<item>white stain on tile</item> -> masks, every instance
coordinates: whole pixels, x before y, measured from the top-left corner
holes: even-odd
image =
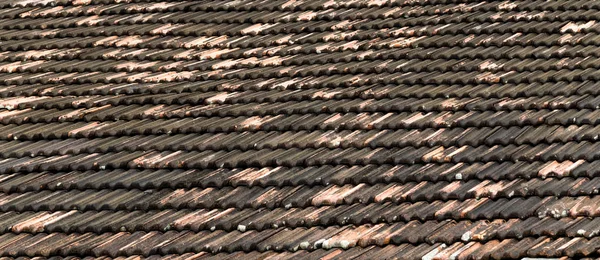
[[[563,33],[569,32],[578,33],[593,26],[596,22],[594,21],[589,21],[586,23],[580,23],[570,22],[563,26],[560,31]]]

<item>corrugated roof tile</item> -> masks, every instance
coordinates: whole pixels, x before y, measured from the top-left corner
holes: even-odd
[[[111,258],[224,259],[497,259],[535,257],[578,258],[598,255],[597,205],[600,150],[597,143],[599,126],[598,49],[600,43],[599,2],[592,0],[568,1],[365,1],[235,1],[199,2],[180,0],[11,0],[0,3],[0,145],[0,257],[71,259]]]

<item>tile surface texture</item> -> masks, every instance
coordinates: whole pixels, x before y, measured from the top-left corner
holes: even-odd
[[[600,0],[523,0],[519,1],[431,0],[229,0],[205,1],[173,0],[0,0],[0,256],[9,259],[141,259],[464,259],[569,258],[600,257]]]

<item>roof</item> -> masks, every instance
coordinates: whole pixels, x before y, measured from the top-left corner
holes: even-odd
[[[376,259],[462,259],[600,256],[600,141],[600,58],[599,0],[556,1],[534,0],[521,1],[419,0],[294,1],[74,0],[8,0],[0,2],[0,251],[1,257],[189,257],[227,259],[301,258]]]

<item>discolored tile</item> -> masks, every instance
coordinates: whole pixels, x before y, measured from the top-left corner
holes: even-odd
[[[598,256],[600,235],[597,227],[600,178],[600,84],[598,1],[449,1],[445,0],[343,1],[312,0],[308,1],[65,0],[13,0],[0,2],[0,256],[9,259],[145,259],[462,259],[577,258]]]

